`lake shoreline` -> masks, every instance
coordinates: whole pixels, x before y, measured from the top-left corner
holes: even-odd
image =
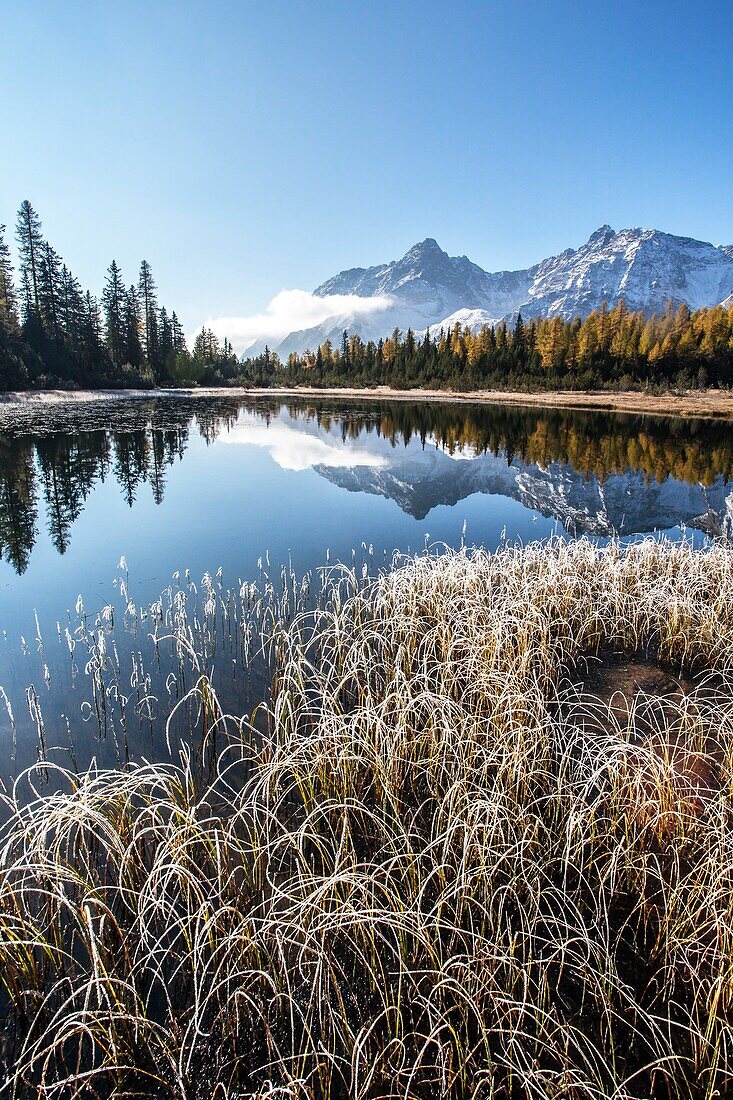
[[[12,391],[0,394],[0,405],[79,403],[99,400],[160,397],[280,397],[335,398],[369,400],[448,402],[466,404],[499,404],[531,407],[713,419],[733,419],[733,391],[703,390],[656,395],[633,391],[551,391],[535,392],[483,390],[475,391],[457,391],[422,389],[398,390],[388,387],[363,388],[353,387],[278,387],[266,388],[244,387],[173,387],[150,389]]]

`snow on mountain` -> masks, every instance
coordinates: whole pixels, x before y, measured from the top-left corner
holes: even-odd
[[[444,318],[437,324],[427,326],[433,336],[437,336],[441,327],[445,330],[459,323],[462,328],[469,328],[474,331],[480,329],[483,325],[496,326],[504,319],[502,314],[497,315],[485,309],[477,309],[461,308]],[[423,336],[426,329],[416,330],[416,335]]]
[[[389,299],[389,306],[369,313],[333,315],[317,326],[290,333],[275,349],[284,358],[289,352],[313,349],[328,339],[339,343],[344,329],[367,340],[388,336],[395,327],[423,332],[427,327],[436,332],[458,321],[473,328],[515,318],[520,310],[524,317],[585,316],[606,301],[611,307],[622,298],[630,309],[648,312],[662,312],[669,302],[687,304],[693,309],[717,304],[733,296],[733,246],[719,246],[654,230],[637,228],[617,231],[604,224],[577,250],[569,249],[525,270],[488,273],[465,256],[449,257],[432,237],[412,247],[401,259],[369,268],[354,268],[340,272],[316,288],[314,296],[351,295],[366,298],[380,296]]]
[[[388,336],[395,328],[419,331],[454,322],[464,312],[468,315],[463,322],[479,328],[482,323],[496,323],[514,308],[515,303],[527,293],[531,284],[531,269],[517,272],[488,273],[465,257],[449,257],[432,237],[410,248],[400,260],[370,268],[356,268],[341,272],[315,289],[315,296],[351,294],[368,298],[376,296],[389,298],[391,306],[364,316],[341,315],[330,318],[318,326],[292,333],[274,348],[283,359],[291,352],[314,348],[328,339],[339,344],[344,328],[366,340]]]
[[[598,229],[579,250],[543,261],[538,267],[527,300],[518,307],[529,316],[582,316],[598,308],[604,299],[611,305],[622,299],[630,309],[651,312],[663,312],[668,302],[685,303],[692,309],[716,304],[733,291],[733,258],[724,250],[706,243],[653,230],[632,229],[615,232],[607,224]]]
[[[483,309],[501,317],[527,286],[528,271],[489,274],[465,256],[449,257],[431,237],[409,249],[402,259],[379,267],[343,272],[316,288],[315,295],[350,293],[369,296],[378,295],[389,296],[401,305],[408,305],[428,321],[444,317],[460,309]],[[340,291],[342,286],[351,286],[350,291]]]

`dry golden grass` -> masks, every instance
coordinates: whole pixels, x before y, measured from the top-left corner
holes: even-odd
[[[413,558],[365,586],[346,571],[335,573],[323,608],[272,631],[276,678],[269,713],[238,720],[221,715],[204,676],[197,685],[209,741],[223,747],[206,782],[193,760],[62,778],[61,788],[28,804],[13,804],[0,841],[0,973],[6,1000],[4,1095],[23,1097],[381,1097],[570,1098],[713,1097],[727,1094],[733,1072],[733,550],[718,544],[702,552],[658,542],[603,549],[584,541],[487,553],[477,550]],[[587,695],[575,683],[594,654],[611,650],[643,655],[688,678],[685,692],[634,694],[621,702]]]

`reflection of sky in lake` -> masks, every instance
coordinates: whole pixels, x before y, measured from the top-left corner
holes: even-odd
[[[33,609],[51,623],[74,605],[80,591],[91,607],[106,600],[121,554],[127,559],[133,589],[138,599],[153,599],[175,571],[190,568],[194,576],[221,566],[227,579],[256,577],[258,559],[268,549],[273,563],[291,560],[300,571],[323,563],[328,548],[332,559],[351,560],[351,550],[370,542],[378,553],[422,548],[426,538],[458,545],[465,522],[468,540],[496,547],[505,531],[510,537],[525,540],[548,534],[557,525],[512,499],[473,493],[453,506],[437,503],[423,520],[405,513],[393,499],[368,492],[348,492],[323,474],[360,468],[376,474],[397,461],[424,465],[436,446],[413,438],[406,446],[372,435],[367,441],[342,439],[340,434],[284,417],[267,423],[245,411],[230,429],[225,427],[213,444],[192,431],[184,457],[167,469],[164,499],[156,505],[149,484],[139,483],[132,508],[111,472],[94,485],[71,529],[68,550],[61,556],[48,538],[49,511],[40,500],[37,537],[26,571],[19,577],[10,562],[0,561],[0,613],[2,629],[15,634],[32,631]]]
[[[586,530],[602,538],[613,527],[637,531],[688,523],[707,507],[723,506],[727,499],[708,501],[700,486],[667,479],[660,485],[641,474],[610,477],[603,483],[556,462],[540,464],[480,453],[469,443],[449,449],[437,445],[438,428],[431,430],[430,409],[422,408],[423,430],[404,442],[404,432],[387,435],[355,425],[336,408],[320,421],[291,407],[238,407],[230,401],[224,416],[203,418],[189,401],[180,422],[193,422],[181,452],[166,468],[162,502],[155,503],[149,472],[143,471],[130,506],[120,483],[120,458],[115,450],[132,430],[140,448],[152,450],[140,431],[156,421],[141,405],[138,415],[109,404],[93,429],[109,424],[113,438],[106,472],[88,488],[69,529],[67,549],[60,555],[51,542],[52,505],[39,490],[35,542],[20,577],[8,560],[0,561],[0,626],[10,634],[31,630],[33,608],[51,623],[73,606],[80,591],[93,606],[106,598],[121,555],[125,555],[137,598],[152,599],[175,571],[189,568],[194,575],[221,567],[227,579],[255,577],[258,558],[268,549],[273,562],[292,560],[298,571],[322,564],[328,548],[332,559],[351,560],[351,551],[366,542],[378,553],[422,548],[426,539],[458,545],[465,527],[467,541],[497,547],[503,536],[523,542],[555,532]],[[90,416],[79,408],[70,411],[62,427],[71,438],[83,436]],[[24,429],[24,440],[49,439],[47,422],[36,437],[32,423]],[[168,403],[165,430],[176,424],[176,406]]]
[[[458,546],[462,539],[494,549],[506,538],[517,542],[584,532],[599,538],[663,529],[677,536],[683,523],[697,526],[696,539],[727,527],[733,510],[727,484],[726,448],[716,430],[685,428],[676,446],[688,475],[680,478],[624,468],[624,443],[635,449],[642,434],[616,420],[554,413],[546,422],[539,411],[472,409],[472,431],[462,431],[470,408],[462,407],[362,404],[359,416],[344,402],[320,410],[271,402],[242,404],[231,398],[220,402],[120,402],[13,419],[12,410],[0,408],[0,678],[21,710],[34,656],[35,609],[45,638],[58,641],[56,622],[64,628],[81,592],[91,613],[112,600],[120,557],[127,559],[131,594],[139,606],[156,598],[175,572],[189,569],[194,579],[221,568],[225,586],[258,577],[258,560],[268,552],[273,574],[289,560],[299,574],[329,560],[351,562],[352,551],[373,546],[375,564],[388,561],[393,551],[421,551],[428,541]],[[609,469],[608,453],[623,455],[605,475],[561,459],[569,437],[580,454],[601,447],[593,461]],[[649,463],[657,461],[653,431],[665,431],[662,423],[645,427]],[[63,646],[47,647],[48,664],[64,665]],[[695,464],[705,458],[708,489],[695,479]],[[20,660],[19,636],[24,635],[30,652]]]
[[[243,413],[236,424],[221,435],[217,443],[261,447],[268,451],[274,462],[283,470],[302,471],[317,466],[352,468],[356,466],[383,467],[387,461],[385,457],[354,444],[310,434],[297,425],[282,421],[266,424],[253,414]]]

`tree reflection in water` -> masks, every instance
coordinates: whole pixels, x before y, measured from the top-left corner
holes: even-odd
[[[165,396],[36,409],[0,408],[0,555],[19,573],[25,572],[38,532],[40,498],[44,502],[50,540],[60,555],[68,549],[74,525],[95,485],[112,473],[128,505],[133,508],[143,486],[149,487],[156,505],[164,500],[167,467],[185,456],[191,431],[197,431],[208,444],[233,425],[242,409],[268,423],[284,408],[294,421],[340,434],[344,443],[375,433],[400,446],[414,439],[434,443],[450,453],[491,454],[528,465],[562,464],[586,477],[595,476],[602,482],[611,474],[640,473],[660,484],[668,478],[707,487],[720,478],[729,479],[733,465],[733,433],[728,422],[563,410],[437,402],[251,399],[232,397],[174,398]]]

